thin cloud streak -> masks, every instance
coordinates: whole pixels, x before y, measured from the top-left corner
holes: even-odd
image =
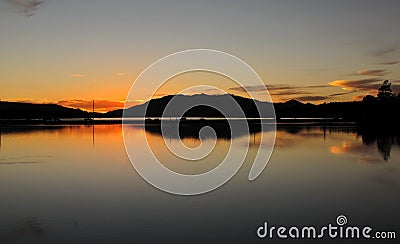
[[[382,84],[382,80],[380,79],[375,79],[370,79],[350,80],[337,80],[330,82],[329,81],[329,85],[334,86],[341,87],[343,90],[356,92],[357,91],[365,91],[376,92],[376,91]],[[392,85],[391,87],[394,92],[398,92],[400,90],[400,86],[399,82],[395,81],[392,81]]]
[[[303,102],[314,102],[328,100],[334,97],[336,97],[350,94],[355,92],[357,91],[351,91],[349,92],[336,93],[325,96],[319,95],[312,96],[314,95],[306,96],[302,96],[294,98],[296,100]]]
[[[372,52],[373,55],[377,57],[381,57],[394,52],[398,49],[396,46],[389,46],[391,47],[387,47],[379,49],[378,49]]]
[[[334,97],[341,96],[349,94],[356,92],[357,91],[349,91],[351,92],[346,92],[338,93],[330,94],[329,97]]]
[[[376,79],[361,79],[357,80],[336,80],[328,83],[332,86],[342,87],[342,89],[349,91],[351,91],[355,89],[360,90],[367,90],[376,89],[380,86],[379,85],[380,80]]]
[[[40,5],[44,2],[43,1],[31,0],[7,0],[7,2],[8,2],[20,8],[19,9],[17,12],[19,12],[29,17],[29,16],[33,16],[36,12],[39,6]]]
[[[72,77],[83,77],[86,75],[81,73],[77,73],[75,74],[71,74]]]
[[[386,62],[382,62],[378,64],[385,65],[392,65],[399,64],[400,62],[398,61],[390,61]]]
[[[300,86],[296,86],[286,85],[280,84],[282,85],[275,85],[257,86],[253,86],[237,87],[233,87],[228,89],[229,91],[244,92],[247,90],[248,91],[258,92],[262,92],[266,90],[266,88],[270,91],[292,90],[299,89],[321,88],[326,88],[330,86],[326,85],[318,85]]]
[[[357,75],[372,76],[383,76],[385,75],[387,71],[385,70],[359,70],[358,72],[357,70]]]
[[[330,97],[324,96],[300,96],[302,97],[297,97],[293,99],[303,102],[322,101],[327,99]]]
[[[309,94],[313,94],[312,92],[302,91],[301,90],[299,91],[292,89],[294,90],[286,90],[274,91],[268,92],[271,94],[269,95],[276,96],[283,96],[294,95],[298,95],[302,94],[304,95]]]
[[[285,101],[293,99],[303,102],[321,102],[329,99],[335,96],[339,96],[347,94],[348,92],[344,93],[340,93],[328,95],[318,95],[312,90],[317,89],[322,89],[332,87],[329,85],[307,85],[301,86],[282,84],[276,84],[274,85],[266,85],[269,93],[274,101]],[[248,87],[235,87],[229,88],[230,91],[245,92],[245,88],[250,91],[254,91],[256,92],[260,91],[265,91],[265,87],[261,86],[250,86]]]

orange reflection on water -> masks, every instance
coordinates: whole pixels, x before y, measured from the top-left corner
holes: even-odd
[[[340,155],[338,154],[343,154],[352,150],[352,148],[353,148],[351,144],[345,141],[344,141],[341,146],[331,146],[329,149],[329,151],[333,154]]]
[[[341,146],[337,145],[329,147],[329,152],[333,154],[338,156],[341,155],[346,155],[355,158],[355,160],[359,163],[379,163],[384,162],[384,161],[380,155],[379,155],[377,150],[371,150],[371,148],[375,148],[374,147],[363,145],[362,141],[356,140],[352,142],[347,141],[343,141]]]

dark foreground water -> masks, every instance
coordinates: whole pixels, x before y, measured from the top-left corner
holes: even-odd
[[[263,173],[252,183],[247,178],[256,147],[250,147],[248,158],[239,173],[221,188],[203,195],[187,197],[168,194],[151,186],[136,173],[125,152],[120,125],[98,125],[93,126],[72,126],[1,128],[0,167],[0,243],[193,243],[247,243],[252,242],[267,243],[282,242],[276,236],[272,239],[258,239],[256,229],[266,221],[272,226],[312,226],[319,227],[335,223],[338,215],[345,215],[350,226],[371,226],[376,231],[395,231],[398,238],[400,234],[400,161],[399,138],[390,134],[373,133],[369,130],[350,126],[321,127],[303,126],[285,126],[278,129],[275,147],[270,161]],[[158,157],[165,158],[169,167],[177,171],[199,173],[215,167],[227,149],[230,140],[221,137],[216,144],[216,152],[200,162],[188,166],[172,159],[161,145],[164,141],[159,133],[133,124],[130,129],[133,140],[139,134],[145,132]],[[261,132],[239,136],[232,140],[242,140],[248,135],[256,146]],[[183,142],[191,148],[199,144],[198,139],[187,136]],[[380,240],[379,243],[398,243],[398,240]],[[175,143],[176,138],[168,138],[168,143]],[[297,243],[301,240],[285,240],[289,243]],[[335,244],[346,240],[334,239]],[[332,240],[325,238],[324,243]]]

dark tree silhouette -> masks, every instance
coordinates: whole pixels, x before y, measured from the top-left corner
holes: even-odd
[[[382,87],[378,88],[378,95],[377,95],[379,100],[384,101],[391,99],[393,96],[393,95],[391,87],[391,83],[387,80],[385,80],[381,86]]]
[[[364,97],[363,100],[364,103],[370,103],[368,104],[375,103],[377,99],[375,99],[377,98],[371,95],[368,95]]]

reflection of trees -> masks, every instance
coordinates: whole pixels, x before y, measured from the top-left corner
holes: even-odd
[[[362,142],[366,145],[376,145],[379,152],[384,160],[387,161],[390,159],[390,155],[392,146],[400,146],[400,133],[399,129],[390,126],[385,128],[383,127],[374,127],[368,126],[364,127],[360,126],[361,127],[354,127],[353,132],[360,136],[361,136]]]
[[[367,133],[363,132],[362,137],[363,142],[367,145],[371,145],[376,144],[379,152],[384,160],[387,161],[390,157],[392,146],[399,146],[400,144],[400,136],[396,135],[381,134],[371,133]]]
[[[385,161],[387,161],[390,157],[391,145],[391,138],[389,137],[385,137],[387,138],[383,138],[377,139],[377,146],[380,153]]]
[[[302,137],[318,136],[325,137],[325,135],[336,133],[355,135],[360,136],[364,145],[375,145],[380,154],[385,161],[389,161],[391,154],[392,147],[400,147],[400,128],[389,126],[384,127],[372,126],[352,126],[346,125],[342,126],[336,125],[303,125],[277,124],[277,130],[286,132],[293,135],[298,135]],[[212,128],[216,134],[217,138],[228,139],[252,134],[254,135],[263,131],[270,131],[274,129],[273,125],[265,125],[262,129],[258,121],[250,121],[248,129],[235,122],[231,122],[232,128],[230,128],[229,123],[225,120],[214,121],[202,120],[192,121],[188,120],[183,122],[179,128],[179,133],[178,137],[172,127],[168,128],[164,131],[164,136],[174,138],[199,138],[199,132],[204,126],[208,126]],[[68,128],[67,126],[61,126],[38,125],[34,126],[16,126],[0,127],[0,150],[2,145],[2,136],[9,134],[19,134],[30,133],[38,131],[56,131]],[[162,135],[160,123],[155,121],[149,123],[146,121],[145,130],[153,134]],[[207,137],[208,133],[203,135]]]
[[[285,130],[284,131],[290,134],[297,134],[304,130],[306,130],[306,128],[305,127],[297,126],[286,126],[282,127],[277,127],[281,130]]]
[[[337,133],[353,135],[355,134],[361,137],[363,144],[368,145],[376,145],[379,152],[385,161],[389,161],[392,146],[400,146],[400,134],[398,129],[390,128],[351,126],[337,126],[333,125],[327,126],[303,125],[281,125],[277,124],[277,131],[284,131],[290,134],[304,136],[315,136],[314,132],[318,132],[325,138],[326,134],[330,134]],[[162,133],[160,123],[146,124],[145,130],[148,132],[174,138],[199,138],[199,131],[205,126],[210,126],[215,131],[217,138],[228,139],[250,134],[261,132],[262,129],[260,125],[256,123],[249,123],[249,132],[246,128],[236,127],[234,122],[232,131],[227,121],[210,121],[202,120],[200,121],[187,121],[179,125],[179,135],[173,131],[172,126],[170,131],[168,128]],[[274,128],[273,127],[267,126],[264,130],[268,131]]]
[[[363,143],[367,145],[371,145],[376,144],[379,152],[384,160],[387,161],[390,157],[392,146],[400,146],[400,132],[398,128],[394,127],[360,127],[357,132],[361,136]]]
[[[361,126],[315,126],[311,125],[299,126],[288,125],[282,126],[278,125],[277,129],[287,132],[291,134],[298,134],[302,133],[302,135],[306,136],[313,130],[318,130],[322,132],[321,135],[325,137],[326,133],[336,133],[355,134],[361,137],[363,144],[368,145],[376,145],[377,149],[384,160],[387,161],[390,159],[391,150],[393,146],[400,146],[400,130],[397,128],[389,126],[389,127]]]

